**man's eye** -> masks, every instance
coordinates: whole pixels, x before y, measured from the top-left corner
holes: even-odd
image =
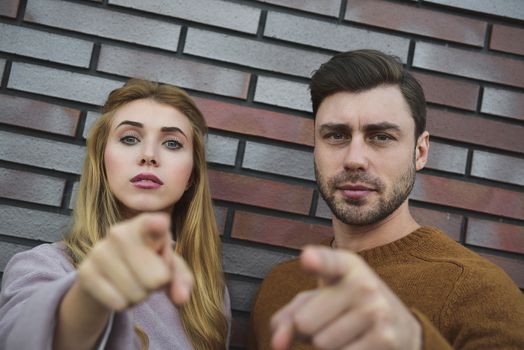
[[[375,134],[370,137],[370,139],[373,141],[383,143],[395,140],[396,139],[387,134]]]
[[[128,145],[133,145],[139,142],[138,138],[134,136],[126,135],[128,136],[124,136],[120,139],[120,143],[121,142]]]
[[[333,133],[329,133],[324,136],[325,139],[331,142],[340,142],[345,140],[348,138],[346,134],[341,132],[331,132]]]
[[[182,143],[177,140],[168,140],[163,143],[168,149],[178,149],[183,147]]]

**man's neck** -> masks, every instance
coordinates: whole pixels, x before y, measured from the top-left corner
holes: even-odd
[[[348,249],[355,252],[366,250],[385,245],[402,238],[406,236],[420,227],[410,214],[407,199],[401,206],[386,218],[374,224],[363,226],[348,225],[333,217],[333,224],[335,239],[334,243],[337,248]]]

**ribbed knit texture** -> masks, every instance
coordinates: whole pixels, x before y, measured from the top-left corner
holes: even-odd
[[[423,330],[423,350],[452,349],[476,350],[511,349],[524,349],[524,296],[506,273],[495,265],[459,244],[437,229],[429,227],[422,227],[401,239],[383,246],[358,253],[377,273],[399,297],[421,323]],[[316,287],[316,279],[301,270],[298,259],[294,259],[276,266],[268,275],[261,286],[253,307],[251,325],[252,329],[249,348],[263,350],[270,349],[270,334],[269,322],[272,315],[291,300],[297,293]],[[292,349],[313,349],[304,344],[296,344]]]

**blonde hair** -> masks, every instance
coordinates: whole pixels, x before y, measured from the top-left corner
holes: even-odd
[[[221,261],[220,242],[211,199],[206,167],[204,139],[207,128],[204,118],[189,95],[175,86],[138,79],[131,79],[122,87],[111,92],[104,106],[102,115],[92,127],[87,140],[87,153],[76,202],[71,230],[65,239],[74,265],[78,266],[97,242],[105,237],[107,229],[122,219],[119,204],[109,188],[107,176],[104,165],[104,153],[111,125],[112,117],[117,109],[130,102],[140,99],[151,99],[159,103],[171,106],[186,115],[192,125],[193,139],[193,169],[189,188],[175,205],[172,211],[172,228],[176,241],[176,252],[184,258],[194,273],[195,283],[190,300],[179,309],[184,329],[194,348],[200,350],[225,349],[228,330],[224,307],[224,296],[225,286]],[[135,329],[146,345],[147,336],[140,328]]]

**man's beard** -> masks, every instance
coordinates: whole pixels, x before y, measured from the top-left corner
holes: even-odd
[[[407,170],[407,171],[398,177],[393,184],[392,188],[388,190],[380,179],[366,172],[361,171],[345,172],[341,173],[326,181],[319,172],[315,162],[315,174],[320,193],[322,197],[326,202],[337,219],[346,224],[361,226],[373,224],[379,222],[387,217],[397,209],[408,197],[413,187],[415,179],[415,158]],[[356,183],[365,185],[375,190],[379,197],[377,203],[371,207],[365,208],[368,198],[359,199],[339,198],[335,197],[336,186],[349,183]]]

